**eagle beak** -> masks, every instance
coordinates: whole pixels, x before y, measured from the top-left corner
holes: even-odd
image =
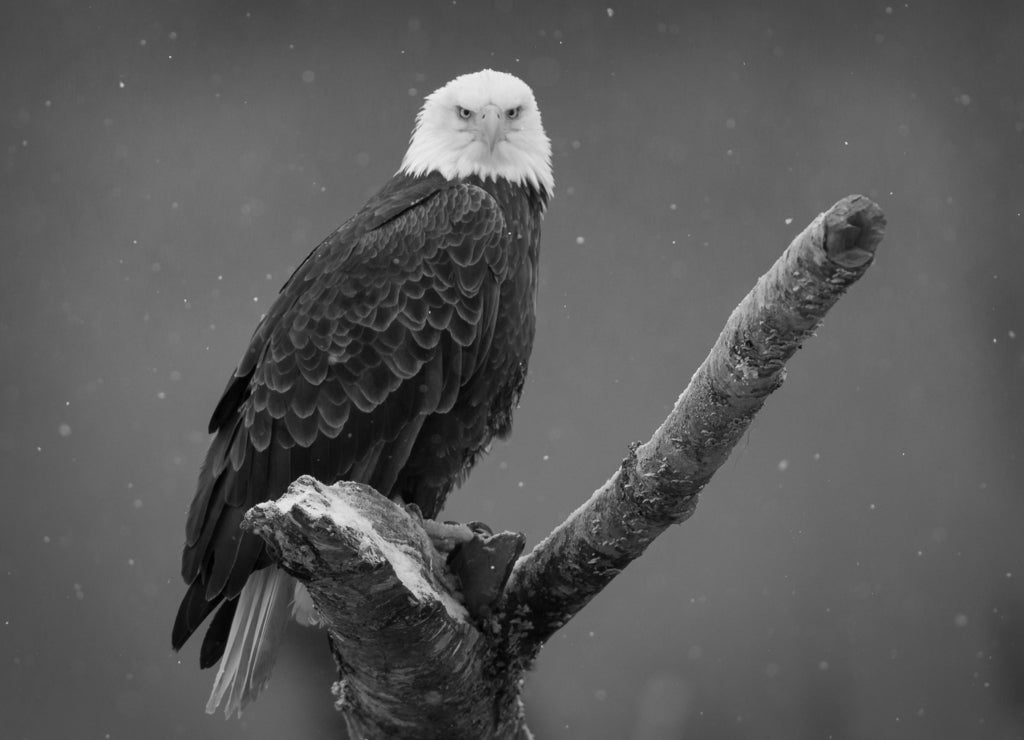
[[[501,138],[501,128],[503,121],[503,113],[499,107],[490,103],[482,109],[480,115],[480,127],[484,142],[492,154],[496,145]]]

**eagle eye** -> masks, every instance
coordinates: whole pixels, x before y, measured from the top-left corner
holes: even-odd
[[[522,110],[522,106],[518,106],[513,108],[507,109],[505,113],[506,117],[511,120],[518,118]]]
[[[469,120],[472,116],[472,111],[464,107],[458,106],[457,109],[459,117],[464,120]]]

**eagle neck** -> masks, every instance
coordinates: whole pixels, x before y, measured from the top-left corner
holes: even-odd
[[[546,208],[549,197],[546,191],[535,187],[529,183],[515,183],[503,178],[483,178],[473,175],[460,180],[464,182],[475,185],[486,191],[504,208],[517,201],[523,201],[531,211],[542,214]]]

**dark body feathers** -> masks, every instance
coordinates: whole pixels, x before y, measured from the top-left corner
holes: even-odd
[[[447,181],[438,174],[416,177],[397,175],[354,217],[323,241],[294,272],[258,328],[213,414],[209,431],[216,433],[201,469],[197,490],[188,515],[182,574],[189,587],[178,611],[171,642],[177,650],[219,604],[224,603],[209,627],[200,656],[204,668],[221,658],[238,595],[252,572],[272,564],[259,538],[238,528],[244,512],[258,503],[279,497],[296,477],[306,473],[326,482],[353,480],[368,483],[383,494],[415,504],[431,519],[492,439],[507,435],[524,380],[533,337],[539,232],[546,196],[529,186],[473,179]]]

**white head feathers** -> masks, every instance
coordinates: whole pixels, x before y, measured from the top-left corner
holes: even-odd
[[[519,184],[528,183],[550,195],[553,189],[550,142],[543,129],[540,112],[531,89],[522,81],[511,74],[486,69],[458,77],[426,97],[401,166],[400,171],[412,175],[423,175],[436,170],[449,179],[476,175],[483,179],[500,177]]]

